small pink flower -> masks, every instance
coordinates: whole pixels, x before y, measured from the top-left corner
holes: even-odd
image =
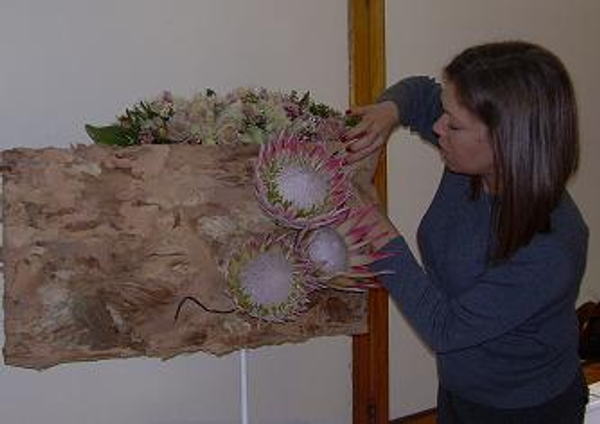
[[[142,144],[152,144],[154,141],[154,137],[151,132],[150,130],[141,130],[139,134],[138,139],[141,145]]]

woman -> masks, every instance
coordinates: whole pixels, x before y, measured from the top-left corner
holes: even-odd
[[[416,331],[436,354],[439,378],[438,423],[512,423],[582,423],[588,396],[577,353],[578,334],[575,304],[586,261],[588,229],[565,186],[578,165],[578,137],[576,103],[569,75],[558,58],[542,47],[524,42],[499,42],[472,47],[461,53],[443,70],[443,88],[429,77],[411,77],[387,89],[377,104],[352,110],[362,121],[346,135],[351,162],[378,152],[396,125],[405,125],[438,148],[446,168],[434,198],[422,221],[417,235],[423,264],[418,264],[403,238],[382,214],[380,223],[392,235],[378,247],[395,255],[376,263],[375,270],[394,270],[394,274],[382,277],[383,284]]]

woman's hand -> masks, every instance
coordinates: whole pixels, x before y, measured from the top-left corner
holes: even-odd
[[[383,101],[383,102],[361,107],[357,107],[350,109],[350,115],[360,117],[360,122],[346,133],[344,137],[347,144],[347,159],[350,164],[355,163],[377,152],[377,154],[386,143],[392,131],[399,123],[399,115],[396,105],[391,101]]]
[[[353,116],[361,118],[358,124],[345,133],[344,137],[347,151],[346,158],[350,165],[371,158],[376,161],[380,152],[387,142],[392,131],[399,123],[400,119],[396,105],[390,101],[383,102],[361,107],[354,107],[348,113]],[[399,235],[399,231],[390,220],[379,204],[371,213],[374,225],[373,232],[380,236],[371,244],[375,250],[379,250],[394,238]],[[368,190],[362,190],[358,187],[358,197],[363,204],[377,204],[378,202],[371,197],[372,187]]]

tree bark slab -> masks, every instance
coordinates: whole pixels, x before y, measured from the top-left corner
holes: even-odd
[[[185,296],[194,296],[210,308],[223,311],[235,308],[226,290],[224,268],[227,260],[248,237],[273,231],[276,227],[262,212],[254,197],[253,184],[253,164],[258,152],[258,146],[220,146],[152,145],[123,148],[89,145],[63,149],[15,149],[2,152],[3,194],[3,252],[5,285],[4,302],[6,339],[4,349],[5,362],[10,365],[38,369],[44,369],[61,363],[123,357],[147,356],[166,359],[180,354],[201,351],[222,355],[241,348],[304,341],[312,337],[364,333],[366,329],[366,295],[328,291],[314,292],[308,311],[295,321],[283,323],[262,322],[239,312],[224,314],[207,312],[190,302],[184,305],[178,320],[174,319],[178,304]]]

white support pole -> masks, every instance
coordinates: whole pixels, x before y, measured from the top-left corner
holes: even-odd
[[[248,409],[248,378],[247,371],[248,373],[247,362],[247,350],[243,348],[240,352],[240,375],[241,379],[240,383],[241,389],[241,424],[249,424]]]

